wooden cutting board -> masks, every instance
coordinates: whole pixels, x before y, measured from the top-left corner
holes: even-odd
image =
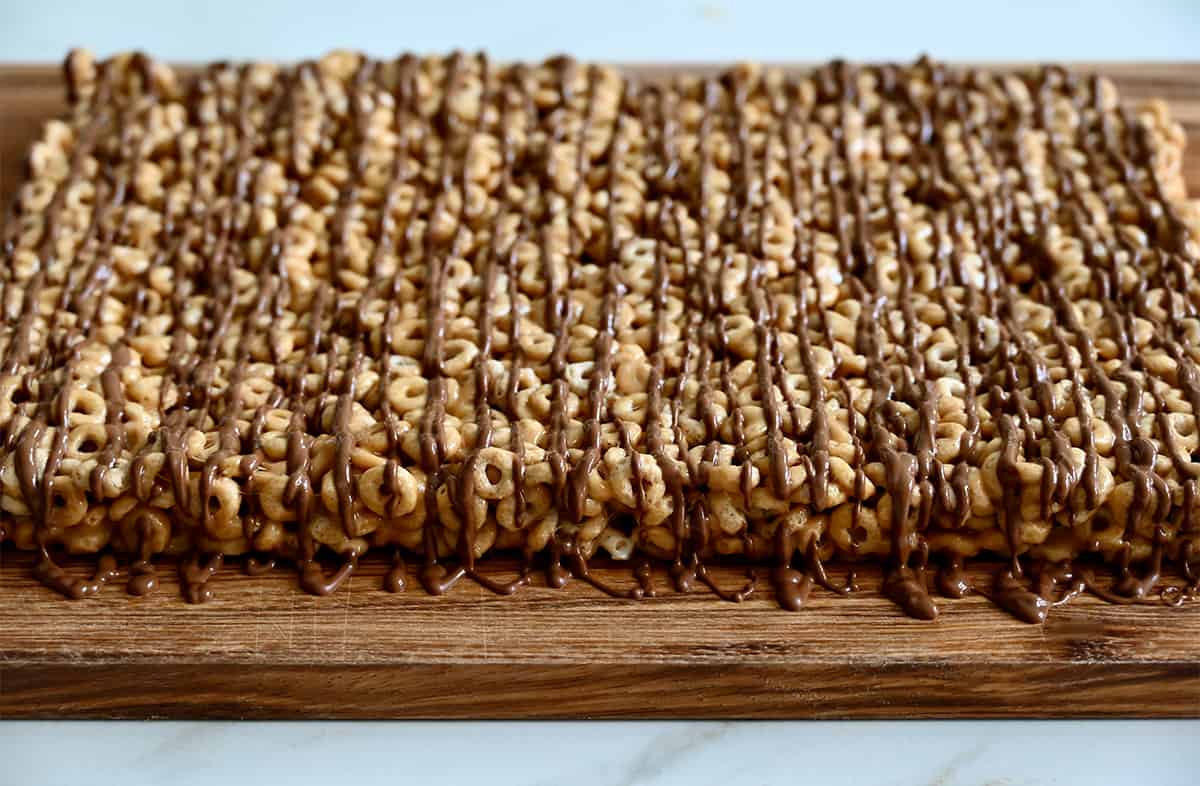
[[[130,598],[116,581],[90,600],[70,603],[29,578],[30,558],[10,551],[0,552],[0,717],[507,718],[582,717],[788,717],[912,718],[931,717],[1200,716],[1200,601],[1175,609],[1158,606],[1111,606],[1086,596],[1054,610],[1045,626],[1021,624],[980,597],[941,602],[942,616],[933,623],[908,619],[878,593],[878,574],[859,575],[863,591],[844,599],[819,590],[800,614],[780,611],[765,581],[746,603],[724,603],[707,594],[675,595],[661,573],[656,580],[662,596],[640,602],[614,600],[577,581],[561,591],[535,586],[503,599],[465,581],[441,599],[413,589],[395,596],[381,589],[386,564],[367,562],[338,593],[322,599],[303,594],[289,570],[252,578],[231,565],[216,576],[216,599],[200,607],[183,604],[173,572],[162,568],[163,586],[148,598]],[[7,206],[23,168],[24,153],[45,120],[62,110],[62,91],[56,67],[0,66],[0,197]],[[1156,96],[1166,98],[1194,141],[1184,162],[1191,193],[1200,195],[1200,65],[1104,65],[1130,103]],[[744,582],[742,571],[721,568],[717,579],[730,587]],[[603,572],[614,584],[631,581],[622,569]],[[636,69],[661,75],[671,66]]]

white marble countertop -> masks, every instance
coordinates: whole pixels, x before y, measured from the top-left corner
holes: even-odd
[[[1183,721],[993,722],[588,722],[258,723],[0,723],[0,786],[69,783],[123,786],[169,783],[176,786],[249,781],[319,786],[419,783],[423,786],[509,786],[663,786],[669,784],[740,786],[779,783],[902,786],[1109,786],[1113,784],[1195,786],[1200,780],[1200,723]]]
[[[479,782],[489,785],[712,784],[727,786],[775,783],[977,786],[1146,784],[1184,786],[1200,784],[1200,722],[1012,722],[626,723],[0,723],[0,784],[183,785],[248,781],[314,784],[419,782],[425,786]],[[539,0],[482,3],[442,0],[409,3],[350,0],[213,0],[185,3],[157,0],[86,2],[0,0],[4,31],[0,61],[57,61],[70,46],[86,45],[101,54],[136,47],[170,60],[204,60],[227,57],[297,59],[343,45],[383,55],[406,49],[425,51],[484,47],[498,59],[533,59],[564,50],[582,58],[610,61],[816,60],[833,57],[910,60],[923,50],[945,60],[1073,60],[1196,59],[1200,52],[1200,9],[1195,0],[1045,3],[1026,0],[970,6],[949,0],[926,4],[880,0],[814,3],[719,0],[613,0],[584,4]]]

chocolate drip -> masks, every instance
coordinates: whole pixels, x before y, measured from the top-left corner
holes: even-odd
[[[276,560],[273,558],[262,558],[252,555],[247,555],[244,560],[243,565],[243,570],[246,575],[253,576],[257,576],[266,574],[273,570],[276,566]]]
[[[771,569],[771,577],[777,601],[783,609],[790,611],[800,611],[807,602],[813,586],[813,581],[809,575],[784,565],[778,565]]]
[[[789,611],[800,611],[806,603],[814,582],[807,573],[796,570],[791,563],[794,556],[792,534],[781,527],[776,535],[776,564],[771,571],[771,579],[777,600],[781,607]]]
[[[642,600],[645,596],[645,591],[641,580],[636,586],[625,589],[613,586],[592,574],[589,569],[588,563],[581,552],[575,539],[570,537],[563,539],[558,555],[552,550],[552,561],[557,562],[565,556],[571,575],[589,584],[609,596],[616,598],[634,600]],[[549,581],[550,577],[548,572],[548,583],[554,584]]]
[[[466,569],[461,567],[451,571],[435,560],[427,560],[419,570],[418,575],[422,587],[431,595],[444,595],[457,584],[467,573]]]
[[[350,579],[357,567],[358,563],[357,556],[351,555],[346,557],[339,568],[331,575],[327,576],[319,563],[313,560],[305,561],[300,564],[300,587],[312,595],[323,596],[331,594]]]
[[[654,586],[653,577],[653,570],[652,563],[648,560],[642,559],[637,561],[634,567],[634,575],[638,582],[642,590],[643,597],[648,598],[656,597],[657,592]]]
[[[143,596],[153,591],[158,585],[158,577],[156,567],[151,563],[152,553],[152,545],[150,541],[152,534],[152,518],[148,515],[143,515],[138,520],[139,548],[139,556],[130,566],[129,571],[130,575],[126,586],[127,591],[132,595]]]
[[[820,546],[815,538],[810,538],[805,554],[808,567],[808,571],[817,585],[831,592],[841,595],[848,595],[858,589],[856,582],[856,573],[852,568],[847,571],[845,582],[839,586],[830,579],[820,555]]]
[[[407,587],[407,570],[405,562],[398,549],[394,556],[392,566],[385,575],[383,581],[383,588],[387,591],[393,593],[403,592]]]
[[[213,589],[208,585],[210,581],[223,564],[223,555],[219,553],[202,555],[197,552],[193,552],[181,561],[179,567],[179,575],[181,587],[186,601],[195,604],[211,601],[215,596]]]
[[[1045,621],[1051,604],[1041,595],[1025,587],[1012,570],[1003,570],[997,574],[993,583],[990,596],[994,603],[1020,620],[1029,623],[1041,623]]]
[[[77,600],[96,595],[104,585],[118,575],[116,558],[109,554],[104,554],[99,557],[95,570],[89,579],[74,578],[52,560],[48,552],[43,550],[38,561],[33,568],[34,577],[45,586],[72,600]]]
[[[939,593],[948,598],[961,599],[974,590],[966,576],[963,564],[960,559],[955,558],[946,562],[939,570],[936,577],[936,584]]]

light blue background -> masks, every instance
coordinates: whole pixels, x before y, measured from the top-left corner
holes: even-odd
[[[897,786],[1017,786],[1021,784],[1189,786],[1200,784],[1200,724],[1193,722],[1112,722],[1040,723],[1020,722],[724,724],[675,723],[271,724],[54,724],[0,723],[0,785],[86,783],[92,786],[258,782],[325,785],[416,782],[429,786],[477,781],[488,784],[659,784],[876,783]],[[409,3],[355,0],[166,2],[65,2],[61,0],[0,0],[0,61],[58,61],[71,46],[85,45],[102,55],[133,47],[175,62],[231,58],[300,59],[340,45],[387,56],[406,49],[422,51],[485,48],[497,59],[535,59],[558,51],[605,61],[817,60],[839,55],[859,59],[909,60],[923,51],[950,60],[1175,60],[1200,58],[1200,4],[1194,0],[1049,3],[891,2],[887,0],[784,2],[609,0],[586,3],[545,0],[485,3],[439,0]]]
[[[56,60],[71,46],[86,44],[100,54],[138,46],[157,56],[178,60],[249,58],[299,59],[341,45],[384,55],[407,49],[426,51],[484,47],[498,59],[536,58],[563,51],[585,58],[610,61],[681,60],[812,60],[840,55],[854,58],[909,59],[924,51],[942,59],[975,60],[1052,59],[1067,60],[1188,59],[1200,58],[1200,5],[1196,0],[1086,1],[1042,3],[1031,0],[979,3],[946,1],[921,3],[908,0],[821,0],[817,2],[772,2],[765,0],[605,0],[577,4],[568,0],[512,0],[504,2],[345,0],[217,0],[186,2],[159,0],[68,2],[61,0],[0,0],[0,60]]]

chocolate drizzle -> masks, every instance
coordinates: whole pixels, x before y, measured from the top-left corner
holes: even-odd
[[[97,594],[104,585],[118,575],[116,559],[110,554],[100,555],[95,570],[89,579],[72,578],[65,570],[53,562],[47,552],[43,551],[33,569],[33,573],[36,579],[46,586],[73,600],[78,600]]]
[[[409,555],[426,592],[443,595],[464,579],[503,596],[529,585],[540,562],[551,588],[576,579],[618,599],[654,598],[656,556],[677,593],[703,589],[734,603],[757,591],[756,569],[742,587],[719,587],[709,567],[726,553],[761,563],[782,607],[799,611],[816,587],[841,595],[856,589],[826,572],[829,560],[876,558],[886,563],[882,592],[911,617],[937,618],[930,587],[948,599],[976,593],[1028,623],[1084,591],[1114,603],[1179,603],[1200,594],[1197,438],[1200,409],[1196,245],[1161,122],[1116,107],[1105,83],[1050,66],[1021,76],[950,70],[924,57],[909,67],[829,64],[797,79],[741,67],[709,78],[640,84],[561,56],[539,67],[492,65],[483,54],[383,62],[347,53],[281,70],[216,63],[182,84],[141,54],[90,65],[77,53],[67,63],[72,110],[62,164],[21,196],[5,229],[0,332],[0,460],[7,510],[0,537],[37,551],[36,578],[69,598],[88,597],[120,574],[114,553],[130,554],[125,588],[141,596],[157,586],[156,560],[175,555],[186,599],[204,602],[225,555],[244,555],[248,574],[291,561],[304,591],[324,596],[348,581],[372,546],[395,554],[383,588],[404,590]],[[603,581],[588,560],[626,538],[635,554],[631,583]],[[50,555],[59,548],[100,552],[92,578],[72,578]],[[502,582],[477,569],[488,550],[520,552],[518,575]],[[1005,560],[990,581],[970,582],[963,560],[983,550]],[[1176,565],[1188,584],[1163,582]]]
[[[207,555],[192,553],[185,557],[179,564],[179,576],[181,588],[185,599],[190,603],[196,604],[211,601],[215,596],[215,592],[208,584],[223,565],[223,555],[219,553]]]

